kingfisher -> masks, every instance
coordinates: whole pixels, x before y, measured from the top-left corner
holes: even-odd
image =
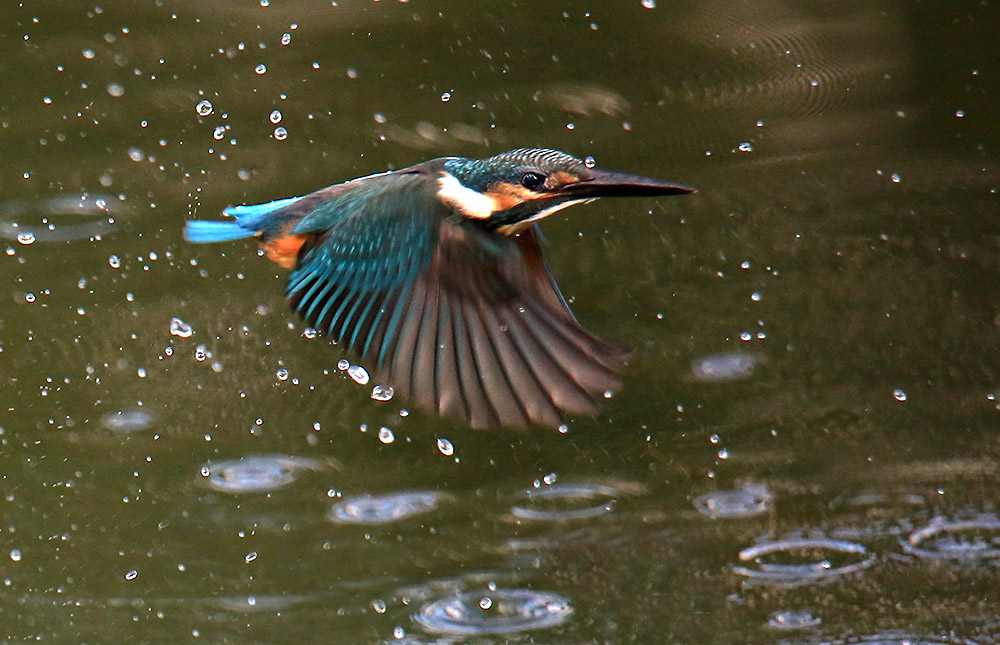
[[[229,221],[187,221],[183,234],[188,242],[203,243],[255,238],[266,256],[290,271],[285,293],[292,308],[314,328],[374,366],[376,380],[430,413],[462,419],[474,428],[533,425],[559,426],[568,415],[597,413],[597,402],[618,388],[629,350],[586,331],[577,321],[561,293],[542,253],[538,221],[560,210],[602,197],[675,195],[694,192],[692,188],[645,177],[601,170],[556,149],[517,149],[483,159],[445,157],[336,184],[302,196],[223,209]]]

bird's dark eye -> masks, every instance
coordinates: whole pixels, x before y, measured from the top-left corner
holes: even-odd
[[[545,176],[534,172],[525,172],[521,177],[520,181],[521,185],[530,190],[535,191],[539,189],[544,184]]]

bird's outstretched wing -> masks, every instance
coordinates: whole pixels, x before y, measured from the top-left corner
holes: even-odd
[[[454,221],[433,209],[442,207],[432,194],[420,195],[417,178],[404,175],[378,178],[386,184],[386,201],[375,191],[345,207],[329,201],[300,222],[294,233],[308,236],[286,289],[292,305],[310,324],[368,360],[375,369],[377,379],[428,411],[467,420],[473,427],[528,424],[559,425],[564,414],[596,412],[595,402],[620,385],[618,376],[628,352],[587,332],[577,323],[558,290],[541,253],[537,230],[532,227],[511,238],[489,233],[473,222]],[[395,182],[415,181],[412,192]],[[400,203],[399,194],[409,195],[410,203]]]

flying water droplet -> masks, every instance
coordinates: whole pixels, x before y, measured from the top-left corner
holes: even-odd
[[[283,141],[288,138],[288,133],[286,128],[280,126],[275,129],[273,133],[274,139],[279,141]]]
[[[282,113],[278,110],[274,110],[269,114],[269,119],[272,124],[277,124],[281,122],[282,118]]]
[[[438,449],[443,455],[448,456],[452,456],[454,453],[454,447],[452,443],[447,439],[443,438],[438,438],[436,443]]]
[[[738,149],[743,152],[752,152],[753,148],[751,143],[747,142],[743,142],[739,144]]]
[[[213,132],[213,139],[217,140],[221,140],[225,137],[226,131],[225,126],[217,126]]]
[[[596,159],[592,156],[588,156],[584,159],[584,163],[587,168],[594,168],[596,165]]]
[[[214,110],[213,106],[211,102],[207,100],[201,100],[196,106],[196,112],[199,116],[206,117],[211,115]]]
[[[171,333],[169,334],[183,338],[187,338],[193,335],[194,331],[192,326],[179,318],[175,317],[171,319],[169,328]]]
[[[262,63],[256,66],[254,70],[257,75],[264,75],[267,71],[267,70],[266,66]]]
[[[22,232],[17,234],[16,238],[17,242],[23,245],[31,245],[36,241],[36,237],[34,233],[28,232]]]
[[[656,0],[642,0],[641,4],[644,8],[649,9],[655,9],[656,7]]]
[[[387,401],[391,400],[394,394],[394,390],[391,386],[377,385],[373,389],[371,396],[372,399],[378,401]]]
[[[447,102],[451,100],[452,96],[450,92],[443,92],[440,98],[442,102]]]
[[[280,40],[281,44],[281,45],[286,46],[290,44],[291,40],[291,34],[286,32],[282,35]]]
[[[394,440],[394,435],[391,429],[384,426],[379,429],[378,434],[378,438],[381,443],[386,444],[391,444]]]
[[[116,82],[112,82],[107,85],[107,91],[111,96],[116,97],[120,97],[124,95],[125,91],[124,87],[120,84]]]
[[[369,374],[365,368],[359,365],[351,365],[346,370],[349,376],[356,382],[361,385],[366,385],[369,381],[370,377]]]

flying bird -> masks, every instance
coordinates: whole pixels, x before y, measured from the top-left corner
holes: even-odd
[[[464,420],[474,427],[539,425],[558,426],[567,415],[596,413],[596,402],[620,387],[620,375],[629,351],[583,330],[563,298],[542,254],[537,222],[558,210],[602,197],[675,195],[693,192],[691,188],[650,178],[595,169],[567,153],[546,149],[518,149],[483,159],[446,157],[333,185],[308,194],[255,205],[233,206],[224,210],[230,221],[187,221],[184,238],[196,244],[254,237],[269,258],[291,271],[285,292],[292,307],[312,326],[374,365],[376,379],[429,412]]]

